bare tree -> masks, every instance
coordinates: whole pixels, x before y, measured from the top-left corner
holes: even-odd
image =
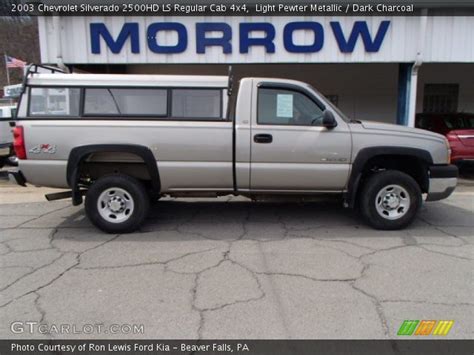
[[[0,90],[7,84],[7,78],[5,65],[4,54],[11,56],[30,63],[38,63],[40,60],[40,55],[38,31],[37,19],[35,17],[17,16],[4,16],[0,18],[0,53],[1,57],[0,62]],[[15,68],[9,70],[11,84],[20,83],[22,79],[23,70]],[[0,4],[0,14],[5,14],[5,6],[9,9],[10,3],[15,1],[3,0]]]

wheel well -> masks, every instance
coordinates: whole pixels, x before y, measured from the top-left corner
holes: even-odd
[[[360,182],[359,186],[362,186],[367,177],[378,171],[385,170],[397,170],[405,173],[413,178],[417,182],[420,187],[421,191],[425,193],[428,192],[429,184],[428,167],[428,163],[419,157],[407,155],[378,155],[367,160],[362,169]]]
[[[68,183],[72,190],[73,206],[82,203],[82,196],[80,190],[81,186],[86,188],[91,185],[94,181],[102,176],[117,173],[128,175],[143,181],[150,190],[153,195],[159,195],[161,187],[161,183],[156,160],[154,155],[149,148],[144,146],[127,144],[111,144],[107,145],[93,145],[77,147],[72,150],[69,157],[67,169],[67,177]]]
[[[79,180],[81,184],[88,184],[105,175],[116,174],[122,174],[130,176],[142,181],[146,185],[150,185],[151,180],[151,176],[145,161],[141,157],[134,153],[112,152],[96,152],[86,155],[79,169]]]

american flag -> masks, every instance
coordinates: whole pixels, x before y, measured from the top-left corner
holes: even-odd
[[[7,68],[24,68],[27,63],[23,61],[16,58],[5,55],[6,65]]]

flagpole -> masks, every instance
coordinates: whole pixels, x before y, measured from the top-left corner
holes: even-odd
[[[10,81],[9,70],[7,63],[7,56],[5,52],[4,54],[5,66],[7,78],[7,82],[9,86],[10,85]]]

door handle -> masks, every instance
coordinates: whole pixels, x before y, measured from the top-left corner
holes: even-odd
[[[257,143],[272,143],[273,139],[272,135],[268,134],[256,134],[254,137],[254,142]]]

